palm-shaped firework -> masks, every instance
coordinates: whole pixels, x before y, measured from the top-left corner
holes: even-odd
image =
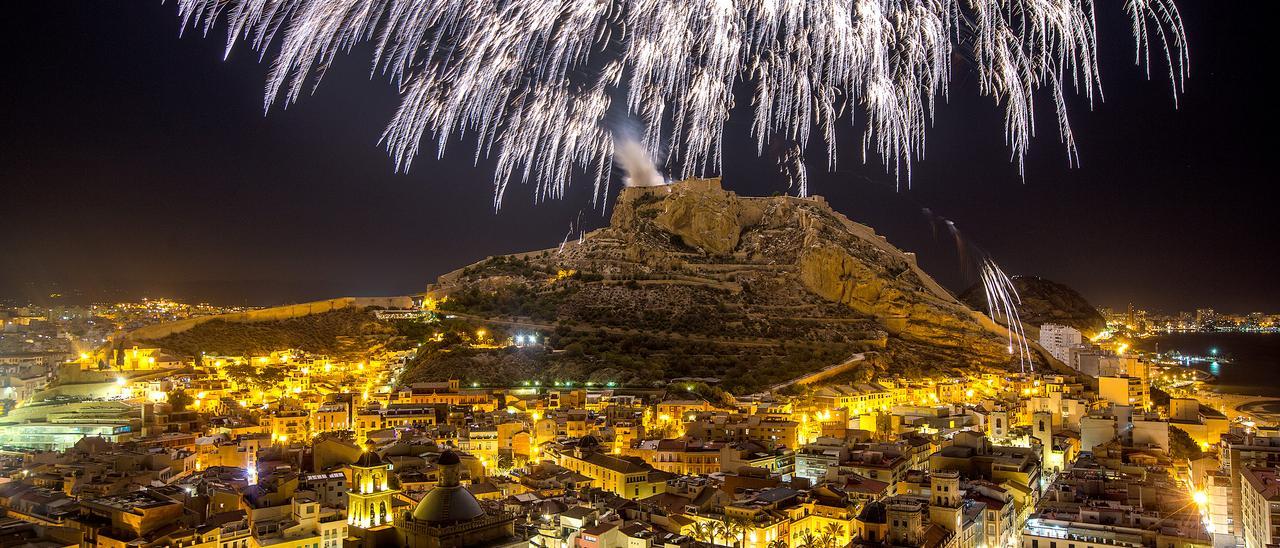
[[[291,102],[321,77],[339,54],[366,40],[374,45],[372,72],[385,74],[402,89],[403,101],[381,138],[400,170],[406,170],[429,134],[441,156],[450,138],[472,137],[476,155],[496,158],[495,207],[511,181],[533,182],[538,199],[561,197],[574,175],[584,170],[593,178],[597,197],[602,196],[612,173],[613,118],[637,118],[643,128],[642,144],[680,177],[720,171],[724,130],[739,82],[752,90],[753,130],[761,152],[772,138],[795,142],[802,155],[815,135],[825,146],[830,168],[837,163],[836,130],[846,111],[866,119],[860,153],[879,153],[887,170],[909,183],[911,162],[923,154],[926,132],[938,99],[946,99],[954,57],[977,76],[979,92],[1003,105],[1006,139],[1019,170],[1034,133],[1033,102],[1037,92],[1046,93],[1056,106],[1057,129],[1071,159],[1076,152],[1064,102],[1068,87],[1092,100],[1100,94],[1093,0],[177,0],[184,26],[208,32],[221,20],[228,28],[227,52],[238,40],[275,55],[266,90],[266,105]],[[1173,0],[1120,0],[1132,23],[1139,63],[1148,65],[1149,42],[1160,44],[1176,96],[1188,71],[1185,32]]]

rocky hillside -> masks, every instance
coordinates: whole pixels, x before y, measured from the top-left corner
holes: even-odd
[[[1013,276],[1012,281],[1022,302],[1019,311],[1022,322],[1036,327],[1048,323],[1064,325],[1076,328],[1088,335],[1097,333],[1105,328],[1105,320],[1095,307],[1076,291],[1068,286],[1043,278],[1032,276]],[[986,306],[985,297],[981,287],[976,285],[963,292],[960,299],[976,310],[984,310]]]
[[[441,308],[456,320],[487,326],[506,335],[538,334],[548,344],[543,348],[519,350],[482,350],[461,340],[429,344],[403,380],[465,378],[481,381],[527,379],[646,383],[681,377],[718,378],[732,392],[752,392],[863,353],[870,357],[854,366],[851,376],[865,378],[887,374],[922,375],[954,369],[1011,367],[1003,329],[961,303],[918,268],[913,255],[897,249],[872,230],[833,211],[822,198],[747,198],[722,190],[718,179],[697,179],[660,187],[625,189],[617,200],[610,225],[557,249],[487,259],[444,276],[429,288],[430,297],[445,298]]]

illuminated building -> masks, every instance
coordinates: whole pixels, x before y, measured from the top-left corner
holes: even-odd
[[[1209,407],[1200,405],[1198,400],[1190,398],[1171,398],[1169,408],[1170,423],[1185,432],[1198,444],[1204,449],[1219,442],[1222,435],[1228,431],[1229,421],[1225,415]]]
[[[1098,393],[1102,399],[1115,405],[1127,405],[1144,410],[1150,405],[1146,382],[1143,377],[1131,376],[1104,376],[1098,378]]]
[[[1261,468],[1247,468],[1239,472],[1242,476],[1241,507],[1242,520],[1240,526],[1245,548],[1264,548],[1270,545],[1280,544],[1280,484],[1280,480],[1275,469]]]
[[[85,546],[123,546],[139,540],[181,517],[184,508],[181,503],[148,491],[136,491],[130,493],[81,501],[82,514],[79,520],[84,536]]]
[[[494,406],[494,397],[484,390],[462,390],[459,380],[454,379],[446,382],[435,382],[415,383],[410,386],[389,395],[388,404],[444,404],[456,406],[471,406],[486,407],[491,410]]]
[[[273,441],[285,444],[292,440],[296,442],[304,442],[310,438],[310,425],[311,419],[308,413],[299,409],[282,409],[276,411],[270,416],[271,434]]]
[[[893,393],[876,385],[870,384],[858,384],[854,385],[834,385],[817,388],[813,393],[813,398],[815,402],[828,408],[845,408],[850,416],[854,416],[885,411],[893,404]]]
[[[327,432],[334,432],[352,430],[350,407],[350,402],[330,402],[319,407],[311,416],[311,431],[316,434]]]
[[[1084,340],[1082,333],[1077,329],[1067,326],[1055,324],[1045,324],[1040,326],[1040,332],[1039,343],[1055,358],[1065,363],[1070,363],[1070,349],[1082,344]]]
[[[958,471],[964,477],[972,479],[984,479],[996,482],[1007,482],[1023,489],[1038,490],[1041,470],[1039,459],[1035,451],[1030,448],[995,446],[984,436],[975,432],[964,431],[955,435],[950,446],[944,447],[930,457],[930,469],[934,471],[945,470]]]
[[[599,441],[592,436],[586,436],[570,451],[560,453],[556,464],[593,479],[598,487],[622,497],[632,499],[640,499],[666,492],[666,482],[670,475],[655,469],[638,458],[622,458],[601,453]]]
[[[123,402],[113,401],[90,401],[58,404],[32,405],[15,409],[0,418],[0,445],[18,448],[44,450],[66,450],[84,437],[100,437],[108,442],[119,443],[129,441],[141,435],[142,421],[137,407]]]
[[[393,500],[399,492],[398,486],[393,482],[394,476],[389,463],[385,462],[375,450],[371,442],[356,462],[348,466],[349,491],[347,505],[348,510],[347,521],[353,528],[370,529],[391,525],[393,513]]]
[[[666,439],[657,441],[654,445],[654,450],[651,457],[646,459],[655,469],[665,472],[682,475],[701,474],[712,474],[720,471],[720,449],[719,444],[712,443],[692,442],[686,439]]]
[[[382,429],[402,427],[431,427],[437,424],[437,414],[438,404],[394,404],[384,408],[380,408],[375,405],[357,411],[354,431],[357,439],[367,439],[370,433]]]

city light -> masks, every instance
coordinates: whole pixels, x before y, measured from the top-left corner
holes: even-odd
[[[1280,544],[1280,380],[1273,380],[1280,327],[1271,249],[1280,249],[1266,142],[1272,19],[1262,4],[1201,2],[1184,29],[1180,0],[164,0],[140,17],[120,2],[15,5],[6,85],[17,119],[5,131],[5,269],[0,297],[0,545],[151,547],[529,546],[537,548],[699,546],[742,548],[1257,548]],[[391,91],[260,118],[311,93],[348,53],[370,54],[361,75],[391,82]],[[361,141],[384,148],[401,180],[370,176],[343,154],[351,127],[327,132],[315,122],[376,117],[379,108],[392,120]],[[191,57],[190,35],[219,37],[220,73],[256,70],[268,79],[261,103],[244,105],[207,82],[210,60]],[[138,24],[158,8],[178,13],[181,31]],[[1167,75],[1166,101],[1147,102],[1152,71]],[[1117,60],[1140,74],[1101,86]],[[1064,158],[1030,148],[1056,136]],[[1189,80],[1192,45],[1208,77]],[[1071,114],[1086,115],[1089,132],[1074,133]],[[453,187],[493,192],[482,204]],[[1087,165],[1077,178],[1044,172]]]

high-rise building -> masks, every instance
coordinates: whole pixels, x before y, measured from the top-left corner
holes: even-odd
[[[1082,333],[1077,329],[1067,326],[1055,324],[1045,324],[1040,327],[1039,342],[1049,353],[1057,359],[1066,363],[1070,362],[1069,349],[1083,343]]]

